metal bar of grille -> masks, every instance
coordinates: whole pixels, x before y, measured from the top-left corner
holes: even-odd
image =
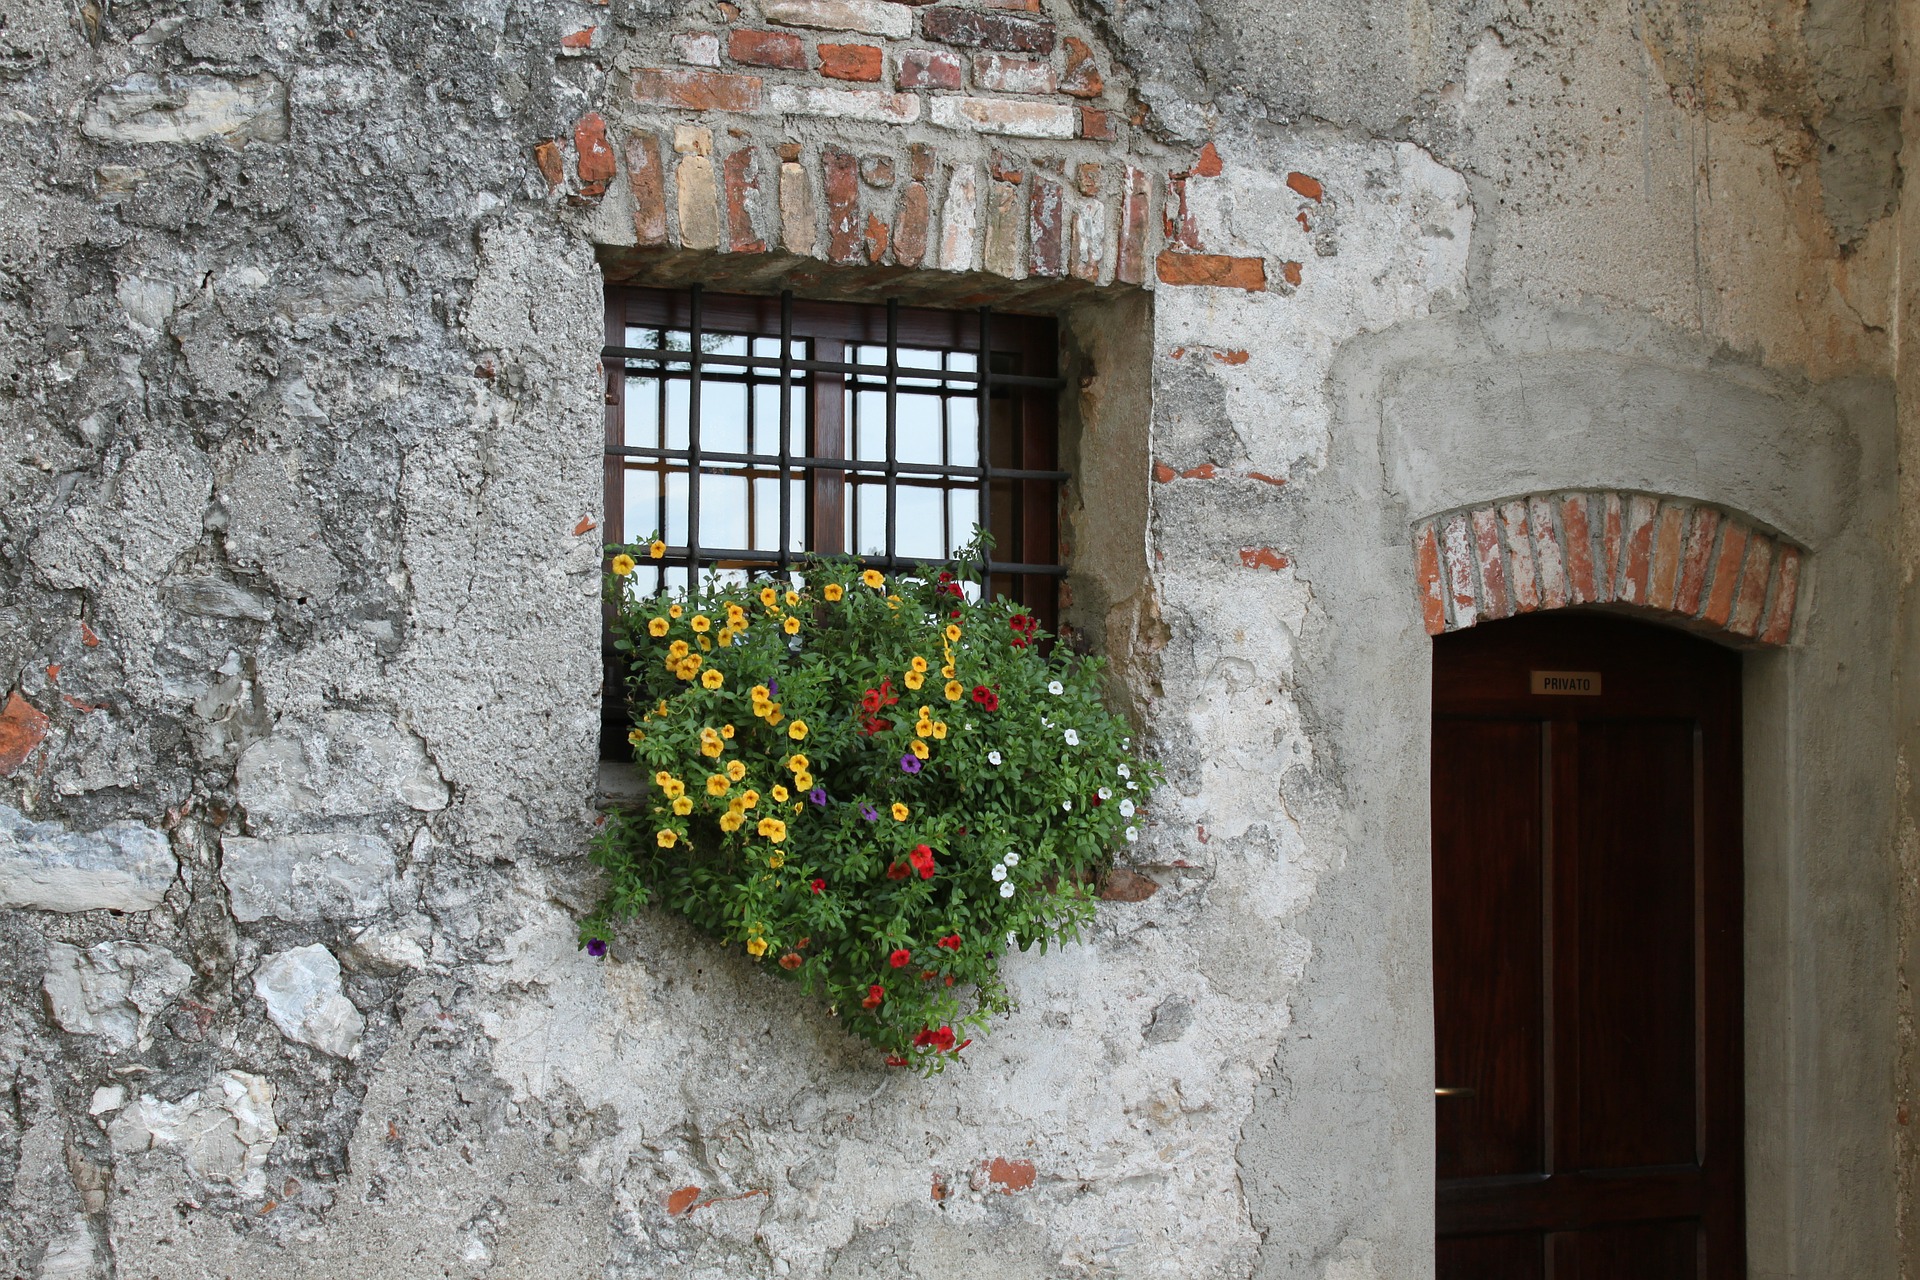
[[[792,346],[792,312],[793,296],[790,289],[781,294],[780,379],[778,390],[780,407],[779,424],[780,473],[778,482],[779,516],[778,564],[783,577],[788,572],[791,511],[790,457]]]
[[[993,562],[990,547],[991,525],[991,496],[992,484],[990,446],[991,442],[991,313],[987,306],[979,308],[980,349],[978,359],[978,460],[982,471],[987,473],[980,487],[979,527],[986,536],[982,538],[981,559],[981,585],[984,598],[992,593]]]
[[[1070,479],[1070,473],[1057,470],[994,468],[984,471],[978,467],[899,462],[896,467],[901,474],[941,478],[981,480],[985,479],[1050,481],[1063,482]],[[888,469],[886,462],[800,455],[784,460],[789,469],[885,474]],[[703,462],[765,467],[778,465],[775,455],[702,450],[699,455]],[[614,454],[641,458],[680,461],[689,459],[692,451],[640,446],[618,446],[608,451]]]
[[[690,341],[688,487],[688,531],[687,535],[688,591],[696,591],[699,585],[699,553],[700,507],[702,351],[702,285],[696,284],[691,287],[690,320]]]
[[[680,364],[688,363],[688,352],[665,348],[636,348],[611,346],[603,347],[602,356],[608,359],[644,360]],[[845,375],[863,375],[877,382],[875,365],[842,361],[792,360],[791,369],[805,373],[831,373]],[[775,357],[714,353],[703,356],[703,363],[712,366],[777,369],[782,367],[782,361]],[[1066,381],[1062,378],[1000,373],[992,375],[992,381],[998,386],[1051,390],[1063,389]],[[926,380],[975,384],[985,380],[983,374],[961,370],[927,370]],[[665,376],[674,371],[660,370]]]
[[[717,567],[771,566],[779,563],[774,553],[765,550],[701,547],[702,559]],[[845,556],[859,566],[887,569],[908,569],[923,565],[929,567],[958,566],[965,562],[955,558],[925,557],[887,557],[882,555]],[[1032,574],[1050,576],[1066,576],[1067,566],[995,561],[995,572],[1005,574]],[[678,558],[686,548],[669,546],[665,554],[670,558]],[[800,564],[811,558],[803,557]]]
[[[897,343],[898,300],[890,297],[887,301],[886,391],[885,406],[886,507],[885,548],[887,560],[892,563],[896,550],[898,461],[897,456],[898,349]]]

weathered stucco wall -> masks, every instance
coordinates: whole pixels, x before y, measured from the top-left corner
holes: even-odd
[[[1894,311],[1900,131],[1875,4],[1322,4],[1284,13],[1252,0],[1149,0],[1014,12],[1084,40],[1106,83],[1021,133],[991,133],[870,99],[680,100],[643,74],[745,74],[700,33],[756,29],[885,48],[878,91],[900,88],[901,56],[916,10],[855,3],[828,27],[775,21],[820,3],[404,6],[23,3],[0,27],[0,564],[0,1070],[0,1265],[22,1275],[936,1276],[961,1257],[997,1276],[1417,1277],[1431,1272],[1431,1043],[1426,890],[1427,654],[1408,531],[1421,516],[1523,492],[1631,488],[1727,505],[1809,548],[1803,631],[1789,652],[1749,660],[1750,1133],[1755,1273],[1851,1277],[1895,1270],[1896,944],[1894,632]],[[799,1009],[790,990],[661,916],[643,918],[597,963],[573,949],[596,778],[600,287],[605,275],[1003,298],[1062,313],[1076,377],[1078,622],[1106,645],[1169,779],[1135,862],[1159,891],[1107,907],[1086,945],[1008,963],[1019,1011],[936,1082],[889,1074]],[[941,262],[951,177],[966,167],[989,194],[1064,201],[1060,272],[1018,218]],[[864,221],[834,229],[828,149],[894,161],[852,184]],[[1151,177],[1138,282],[1124,274],[1130,166]],[[742,208],[681,201],[741,150]],[[659,244],[634,166],[639,135],[659,149]],[[909,271],[900,235],[924,197],[931,257]],[[1215,287],[1171,249],[1217,255],[1241,287]],[[798,93],[813,65],[754,73]],[[783,202],[789,164],[810,178],[804,207]]]

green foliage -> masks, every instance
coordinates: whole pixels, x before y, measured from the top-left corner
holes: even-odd
[[[1131,753],[1125,723],[1101,703],[1098,661],[1047,650],[1032,618],[1006,601],[974,602],[944,573],[888,580],[841,560],[813,564],[800,588],[774,580],[711,588],[689,599],[637,598],[628,590],[630,561],[617,557],[607,583],[617,646],[630,658],[635,757],[653,785],[641,806],[609,817],[595,855],[609,873],[606,894],[580,935],[598,953],[614,922],[653,901],[820,997],[844,1027],[886,1051],[888,1063],[938,1072],[1009,1003],[997,971],[1001,951],[1075,939],[1094,914],[1093,884],[1120,842],[1133,839],[1156,773]]]

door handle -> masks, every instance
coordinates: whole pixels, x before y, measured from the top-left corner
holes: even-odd
[[[1471,1087],[1442,1087],[1436,1086],[1433,1094],[1437,1098],[1473,1098],[1477,1096],[1477,1090]]]

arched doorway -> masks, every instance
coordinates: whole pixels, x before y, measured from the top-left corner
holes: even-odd
[[[1744,1275],[1742,1050],[1740,657],[1732,651],[1674,630],[1600,613],[1530,615],[1435,637],[1432,786],[1438,1265],[1440,1280],[1656,1280]]]

